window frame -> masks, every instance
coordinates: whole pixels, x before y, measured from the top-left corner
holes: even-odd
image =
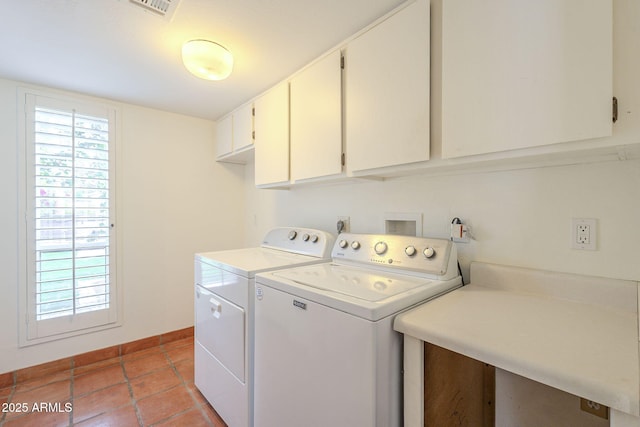
[[[17,99],[18,125],[18,198],[19,222],[18,226],[19,300],[19,346],[22,347],[122,326],[123,295],[120,277],[120,257],[117,207],[118,193],[118,171],[119,160],[120,110],[118,106],[98,99],[30,88],[18,88]],[[35,227],[34,207],[35,203],[34,163],[35,133],[34,118],[36,105],[67,111],[72,109],[84,114],[107,118],[109,123],[109,216],[112,226],[109,235],[109,308],[71,315],[36,321],[36,277],[35,269],[36,257],[34,233]]]

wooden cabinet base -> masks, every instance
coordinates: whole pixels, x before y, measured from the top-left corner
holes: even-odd
[[[424,413],[425,426],[433,427],[440,426],[482,426],[486,427],[495,425],[495,367],[425,342],[424,359],[425,363],[424,378]]]

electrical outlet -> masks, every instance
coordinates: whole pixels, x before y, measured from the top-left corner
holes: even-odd
[[[580,400],[580,406],[582,411],[587,412],[594,415],[607,420],[609,419],[609,408],[596,402],[582,398]]]
[[[571,248],[581,250],[596,250],[597,248],[596,242],[597,238],[597,223],[596,219],[578,218],[572,218],[571,223]]]
[[[591,226],[588,224],[578,224],[576,232],[576,242],[581,245],[589,245],[591,241]]]
[[[348,216],[338,216],[336,226],[338,234],[341,233],[346,233],[350,232],[350,217]]]
[[[470,226],[460,223],[461,224],[452,223],[451,228],[450,237],[453,242],[464,243],[469,243],[471,234]]]

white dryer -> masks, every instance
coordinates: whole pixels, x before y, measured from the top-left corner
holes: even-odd
[[[331,234],[315,229],[281,227],[268,231],[260,247],[195,254],[195,385],[230,427],[244,427],[253,425],[253,332],[254,278],[256,273],[295,266],[324,262],[329,259],[334,240]]]
[[[393,330],[393,320],[396,314],[461,286],[455,246],[447,240],[402,236],[341,234],[333,249],[331,262],[258,274],[256,278],[255,301],[255,358],[254,405],[255,427],[307,426],[396,427],[402,425],[402,336]]]

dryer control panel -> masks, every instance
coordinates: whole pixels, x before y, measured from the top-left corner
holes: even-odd
[[[333,235],[324,231],[310,228],[292,227],[277,227],[270,230],[265,236],[261,245],[262,247],[322,258],[328,258],[335,239]]]
[[[451,240],[426,238],[409,236],[343,233],[339,235],[333,248],[332,259],[354,263],[364,264],[368,267],[375,266],[416,273],[423,275],[430,275],[439,280],[446,280],[458,276],[457,263],[457,251]]]

